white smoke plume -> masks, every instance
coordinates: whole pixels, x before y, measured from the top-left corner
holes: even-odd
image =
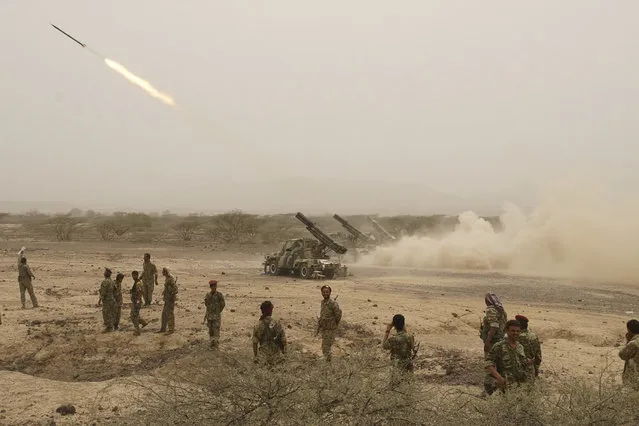
[[[639,280],[639,198],[614,199],[588,186],[582,186],[577,190],[573,188],[557,190],[528,215],[514,205],[506,202],[500,217],[504,229],[497,233],[490,224],[470,210],[459,215],[459,223],[453,232],[435,238],[427,236],[402,238],[396,245],[381,247],[361,259],[360,263],[372,265],[478,270],[494,270],[566,277],[581,277],[601,280],[630,281]]]

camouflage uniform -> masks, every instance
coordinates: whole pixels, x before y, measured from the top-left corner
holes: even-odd
[[[22,308],[25,308],[25,292],[28,292],[32,303],[32,307],[38,307],[38,302],[33,290],[32,281],[35,277],[29,265],[21,262],[22,256],[20,256],[18,263],[18,278]]]
[[[217,347],[219,343],[221,320],[221,314],[225,306],[225,301],[223,295],[218,291],[214,292],[216,293],[208,292],[205,298],[205,305],[207,309],[206,318],[212,347]]]
[[[144,293],[143,294],[145,305],[150,305],[152,301],[152,297],[154,289],[155,282],[155,278],[157,274],[157,269],[154,263],[150,262],[143,262],[143,271],[140,277],[143,284]]]
[[[143,285],[141,281],[134,282],[131,291],[131,319],[135,329],[135,334],[138,335],[140,334],[139,328],[140,324],[144,327],[148,324],[146,321],[140,318],[140,312],[143,301],[143,297],[144,291]]]
[[[323,299],[321,303],[319,323],[319,328],[322,334],[322,352],[326,360],[330,362],[331,356],[331,348],[335,339],[336,329],[342,317],[342,312],[339,306],[335,300],[329,298],[327,299]]]
[[[489,332],[492,327],[496,327],[497,329],[492,339],[492,346],[503,339],[505,335],[505,327],[507,320],[507,313],[492,306],[486,308],[484,317],[480,327],[480,336],[483,342],[485,342]],[[485,351],[485,358],[489,354]]]
[[[639,335],[635,335],[626,345],[625,347],[620,350],[619,355],[620,358],[625,361],[624,369],[622,375],[623,384],[632,388],[635,390],[639,390]]]
[[[175,278],[169,274],[165,279],[164,289],[163,293],[164,305],[161,322],[161,327],[160,331],[166,331],[168,324],[168,330],[171,334],[175,329],[175,325],[174,310],[176,298],[178,290]]]
[[[118,329],[121,316],[121,310],[123,302],[122,287],[122,282],[117,280],[113,282],[114,288],[114,296],[115,300],[114,315],[114,320],[113,322],[114,326],[115,331]]]
[[[259,344],[259,353],[264,361],[271,365],[281,360],[280,354],[285,352],[287,343],[284,330],[279,321],[275,320],[269,315],[260,319],[258,323],[254,328],[253,332],[252,341],[255,344]]]
[[[104,324],[106,331],[112,331],[114,327],[116,301],[115,296],[115,286],[113,281],[109,278],[105,278],[102,282],[100,288],[100,299],[102,306],[102,311]]]
[[[529,366],[530,379],[534,379],[538,375],[540,366],[542,359],[542,355],[540,342],[536,334],[529,329],[522,329],[519,337],[519,341],[524,347],[527,360],[528,359],[534,359],[533,364]]]
[[[390,350],[390,356],[394,367],[404,371],[413,371],[413,364],[412,359],[415,342],[414,341],[414,336],[403,330],[396,333],[396,335],[390,337],[383,343],[382,347],[387,350]]]
[[[503,339],[493,345],[486,359],[486,367],[495,367],[497,371],[506,381],[506,386],[514,384],[519,384],[527,382],[529,378],[529,367],[526,356],[524,347],[521,343],[517,342],[514,349],[507,340]],[[495,379],[488,370],[484,385],[486,393],[490,395],[497,389],[497,383]]]

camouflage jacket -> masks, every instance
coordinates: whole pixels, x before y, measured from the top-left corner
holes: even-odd
[[[328,330],[335,329],[339,323],[342,316],[342,312],[339,306],[335,300],[328,298],[330,299],[323,299],[321,303],[319,323],[320,328],[324,330]]]
[[[168,275],[165,279],[163,295],[163,300],[166,302],[173,302],[176,300],[176,296],[178,292],[178,290],[175,278],[171,275]]]
[[[115,304],[116,301],[115,296],[115,286],[113,281],[109,278],[105,278],[102,282],[100,288],[100,300],[104,305],[111,304]]]
[[[485,315],[480,326],[480,338],[485,342],[489,332],[492,327],[498,328],[493,337],[492,342],[494,343],[504,338],[505,332],[505,325],[507,321],[507,313],[504,311],[501,312],[494,307],[490,306],[485,311]]]
[[[225,307],[225,300],[222,294],[218,290],[214,293],[209,292],[205,297],[205,305],[207,309],[206,315],[208,320],[221,317],[221,313]]]
[[[412,359],[414,344],[414,336],[404,331],[399,331],[396,335],[388,338],[383,344],[383,348],[390,351],[391,360],[408,361]]]
[[[287,344],[284,330],[279,321],[275,320],[270,316],[261,318],[253,331],[252,342],[259,344],[260,351],[268,355],[274,355],[280,352],[283,352]]]
[[[29,265],[27,264],[19,263],[18,266],[18,277],[19,281],[24,282],[30,282],[33,277],[34,279],[34,275]]]
[[[529,330],[521,330],[519,338],[519,342],[524,346],[526,357],[534,360],[533,364],[537,370],[541,363],[542,359],[542,355],[540,341],[535,333],[528,329]]]
[[[114,288],[114,297],[117,304],[120,305],[123,303],[122,286],[122,282],[118,282],[117,280],[113,282]]]
[[[639,390],[639,335],[635,335],[626,345],[625,347],[620,350],[619,355],[620,358],[625,361],[624,369],[622,375],[622,380],[624,385],[630,386],[636,390]]]
[[[142,304],[143,300],[143,285],[141,281],[136,281],[133,285],[130,291],[130,295],[131,301],[133,305],[138,307]]]
[[[141,281],[145,284],[155,284],[155,277],[157,274],[157,269],[155,265],[151,262],[143,262],[143,269],[142,273],[140,277]]]
[[[524,347],[518,341],[513,349],[509,342],[505,339],[494,344],[486,359],[486,367],[492,366],[496,368],[497,372],[508,382],[525,382],[529,377],[528,373],[529,369]]]

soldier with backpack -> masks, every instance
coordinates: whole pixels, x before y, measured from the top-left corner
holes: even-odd
[[[286,355],[287,343],[284,330],[279,321],[272,318],[273,306],[272,302],[267,300],[262,303],[260,307],[262,314],[256,326],[254,327],[252,339],[253,346],[254,362],[258,363],[260,358],[270,366],[278,362],[282,361],[282,355]]]
[[[140,318],[140,310],[141,310],[144,297],[144,287],[139,275],[138,271],[132,271],[133,284],[130,290],[130,299],[132,303],[131,308],[131,319],[133,324],[135,328],[134,335],[140,335],[140,326],[141,324],[143,329],[148,323],[145,320]]]

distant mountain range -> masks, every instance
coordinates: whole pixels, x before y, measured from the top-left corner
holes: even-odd
[[[120,194],[117,203],[108,204],[106,200],[99,205],[88,205],[80,201],[42,202],[35,201],[27,202],[0,201],[0,212],[19,213],[36,209],[41,212],[52,213],[67,212],[74,208],[104,212],[121,211],[132,211],[161,212],[165,210],[180,214],[197,213],[218,213],[236,209],[259,214],[285,213],[299,211],[315,215],[339,213],[344,215],[355,214],[373,214],[388,215],[407,214],[418,215],[441,214],[455,215],[467,210],[472,210],[481,215],[499,215],[503,201],[514,202],[523,208],[530,208],[529,193],[510,191],[509,197],[497,194],[466,197],[438,191],[425,185],[362,181],[314,180],[301,178],[282,180],[269,183],[228,182],[198,185],[173,191],[163,189],[162,194],[146,193],[147,199],[131,196],[139,203],[133,204]],[[162,205],[155,199],[167,203]]]

